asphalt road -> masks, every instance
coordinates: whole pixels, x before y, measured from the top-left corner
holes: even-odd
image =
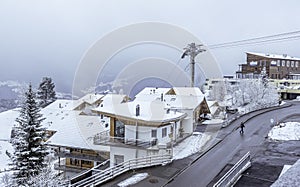
[[[288,116],[293,115],[300,114],[300,102],[293,102],[292,106],[286,108],[278,109],[273,110],[259,115],[252,118],[245,123],[244,135],[240,135],[239,130],[235,128],[238,127],[241,121],[246,119],[255,114],[251,114],[244,116],[226,128],[225,132],[221,130],[218,136],[222,139],[222,141],[175,178],[166,185],[170,187],[192,187],[197,186],[202,187],[209,185],[209,184],[228,163],[234,163],[238,161],[246,152],[250,151],[250,154],[255,155],[261,145],[263,144],[268,132],[273,127],[269,119],[273,119],[276,121],[280,121],[287,118]],[[228,133],[228,131],[232,131],[232,133]]]

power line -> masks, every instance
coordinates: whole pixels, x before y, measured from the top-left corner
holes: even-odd
[[[300,35],[295,35],[300,33],[300,31],[293,31],[295,32],[290,32],[272,35],[267,36],[259,37],[248,39],[230,42],[223,43],[210,45],[208,47],[211,49],[216,49],[220,48],[233,47],[249,45],[253,45],[267,43],[273,43],[291,40],[296,40],[300,38]]]

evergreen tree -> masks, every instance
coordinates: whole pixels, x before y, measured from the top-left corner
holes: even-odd
[[[42,107],[44,107],[53,102],[56,100],[56,94],[54,90],[55,86],[50,77],[43,77],[42,81],[39,86],[37,94],[37,96],[39,100],[39,105]]]
[[[14,136],[11,141],[14,151],[12,157],[12,162],[11,164],[14,171],[13,178],[15,183],[19,185],[26,185],[29,177],[37,175],[41,169],[45,166],[44,158],[48,153],[47,148],[42,139],[45,137],[45,130],[47,130],[42,127],[41,123],[44,119],[40,113],[40,110],[36,101],[35,93],[32,90],[31,83],[28,90],[25,94],[25,100],[21,109],[19,117],[16,119],[16,123],[14,127]]]

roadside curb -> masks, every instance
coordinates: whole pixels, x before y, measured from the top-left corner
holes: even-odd
[[[194,163],[198,160],[204,155],[219,144],[221,141],[222,143],[222,139],[216,139],[212,145],[207,148],[202,152],[193,160],[186,166],[183,168],[173,176],[164,184],[161,186],[165,186],[175,179],[175,178],[181,174]]]

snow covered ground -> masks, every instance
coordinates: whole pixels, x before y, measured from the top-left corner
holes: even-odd
[[[288,172],[288,168],[289,169],[293,166],[291,165],[284,165],[284,166],[279,176],[280,178],[287,170]]]
[[[287,122],[285,123],[281,123],[273,127],[269,133],[268,134],[269,139],[282,141],[295,140],[300,140],[300,123],[298,122]],[[277,181],[276,180],[272,186],[273,187],[277,187],[296,186],[300,186],[300,160],[299,160],[292,166],[284,166],[284,167]]]
[[[9,158],[6,153],[6,150],[11,153],[12,153],[13,149],[11,145],[8,141],[2,141],[0,140],[0,171],[0,186],[5,186],[3,182],[4,178],[4,177],[6,174],[10,175],[10,172],[6,170],[10,169],[9,168],[8,163],[9,165]]]
[[[274,126],[270,132],[268,134],[269,139],[276,140],[300,140],[300,123],[298,122],[287,122],[285,123],[281,123],[278,125]]]
[[[15,122],[15,119],[18,117],[19,113],[19,109],[12,109],[14,110],[10,110],[3,112],[0,113],[0,158],[0,172],[2,172],[9,169],[8,162],[9,164],[9,158],[6,153],[7,150],[10,154],[11,153],[13,152],[13,148],[9,142],[11,131],[12,127]],[[0,173],[0,182],[1,180],[1,176],[5,174],[4,173]]]
[[[207,143],[211,136],[206,134],[200,133],[195,132],[193,135],[187,138],[181,142],[173,148],[173,159],[176,160],[184,158],[189,156],[200,151],[203,146]]]
[[[13,151],[13,149],[11,145],[8,141],[0,141],[0,161],[1,159],[0,166],[0,172],[6,170],[8,170],[9,157],[7,156],[6,151],[10,152],[11,154]]]
[[[273,183],[271,187],[279,187],[300,186],[300,158],[293,166],[288,169],[285,173],[281,175],[281,177]]]
[[[140,173],[136,174],[129,178],[117,184],[120,187],[125,187],[130,186],[139,182],[143,180],[149,176],[149,174],[147,173]]]

